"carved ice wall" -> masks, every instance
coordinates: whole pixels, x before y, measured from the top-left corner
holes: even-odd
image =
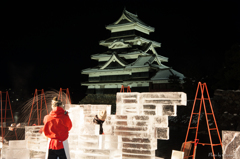
[[[168,116],[176,116],[177,112],[177,105],[186,105],[186,94],[181,92],[168,92],[144,93],[140,93],[135,92],[131,93],[117,93],[116,115],[109,115],[103,125],[104,133],[111,135],[122,135],[123,146],[122,153],[123,158],[134,158],[155,159],[155,151],[157,148],[157,139],[169,140]]]
[[[72,129],[69,133],[69,139],[68,139],[71,158],[74,159],[88,158],[95,159],[109,159],[134,158],[155,159],[155,151],[157,148],[157,139],[169,140],[168,116],[176,116],[177,112],[177,105],[186,105],[186,94],[181,92],[166,92],[162,93],[156,92],[158,93],[117,93],[117,110],[116,115],[110,115],[111,109],[111,105],[66,105],[66,108],[69,112],[69,117],[71,118],[73,125]],[[10,141],[10,146],[3,148],[2,159],[10,154],[19,153],[26,158],[30,157],[31,159],[38,158],[44,158],[47,147],[47,139],[38,132],[43,125],[39,126],[25,126],[25,140],[19,141]],[[99,126],[92,123],[93,118],[99,111],[104,109],[107,109],[107,118],[103,125],[104,135],[99,135]],[[238,147],[233,146],[238,153]],[[230,149],[225,152],[231,151]]]

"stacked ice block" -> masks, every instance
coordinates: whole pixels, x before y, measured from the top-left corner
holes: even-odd
[[[47,141],[48,143],[47,138],[45,138],[40,132],[39,134],[39,130],[44,126],[43,125],[39,126],[25,126],[25,138],[27,146],[28,149],[32,151],[35,151],[46,152],[47,148],[48,149],[47,143]]]
[[[31,152],[27,149],[26,145],[26,141],[24,140],[13,140],[9,141],[9,146],[5,147],[3,147],[2,153],[3,151],[1,158],[4,159],[26,159],[30,158],[30,153],[28,152]]]
[[[176,116],[176,105],[186,105],[186,94],[181,92],[166,92],[162,93],[156,92],[158,93],[117,93],[117,110],[116,115],[109,115],[103,125],[104,133],[110,135],[122,135],[123,146],[122,153],[123,158],[134,158],[155,159],[155,151],[157,148],[157,139],[162,139],[166,140],[169,139],[168,116]]]
[[[69,116],[72,121],[73,125],[72,129],[69,133],[69,140],[68,138],[69,144],[70,154],[72,159],[90,158],[93,159],[97,158],[100,159],[118,159],[122,158],[122,140],[121,136],[113,135],[99,135],[99,129],[100,129],[99,125],[92,123],[94,116],[98,114],[98,112],[105,109],[107,112],[107,116],[109,116],[111,111],[111,105],[68,105],[67,108],[69,112]]]
[[[47,144],[47,140],[43,135],[39,133],[39,130],[44,126],[42,125],[40,126],[25,126],[25,140],[10,140],[8,146],[4,146],[3,150],[1,155],[2,159],[44,159],[45,157],[46,151],[48,148]]]

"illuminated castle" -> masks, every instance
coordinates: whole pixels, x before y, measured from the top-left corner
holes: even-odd
[[[108,47],[108,51],[98,54],[91,55],[91,60],[98,60],[98,65],[92,68],[89,68],[82,70],[82,74],[88,75],[88,81],[80,84],[88,87],[87,94],[114,94],[120,91],[122,85],[131,87],[132,92],[168,91],[169,89],[168,79],[170,75],[177,75],[183,81],[184,75],[163,64],[164,62],[168,62],[168,58],[158,54],[155,48],[161,47],[161,43],[149,39],[148,37],[151,32],[154,32],[154,28],[141,21],[136,14],[133,14],[124,9],[120,18],[115,22],[105,27],[111,31],[111,37],[105,40],[100,41],[100,45]]]

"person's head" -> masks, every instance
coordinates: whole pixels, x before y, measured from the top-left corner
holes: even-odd
[[[52,101],[52,109],[56,107],[62,107],[63,109],[63,105],[61,101],[56,98],[58,97],[54,97]]]
[[[98,119],[103,120],[101,121],[105,121],[107,114],[106,115],[106,110],[100,110],[102,111],[98,112]]]

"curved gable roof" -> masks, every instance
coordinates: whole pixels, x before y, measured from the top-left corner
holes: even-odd
[[[131,13],[124,8],[124,9],[121,16],[117,21],[113,23],[108,25],[108,26],[112,26],[120,24],[126,24],[137,23],[148,28],[152,31],[154,31],[155,28],[150,26],[142,21],[138,18],[138,15]]]
[[[129,65],[127,66],[130,67],[137,67],[146,66],[150,66],[155,60],[159,66],[160,64],[161,66],[161,61],[158,59],[156,55],[139,55],[137,60]]]
[[[110,58],[100,69],[104,69],[111,63],[117,61],[120,65],[124,67],[125,66],[127,65],[127,62],[125,61],[117,55],[118,54],[114,52],[113,54],[112,52],[112,56]]]

